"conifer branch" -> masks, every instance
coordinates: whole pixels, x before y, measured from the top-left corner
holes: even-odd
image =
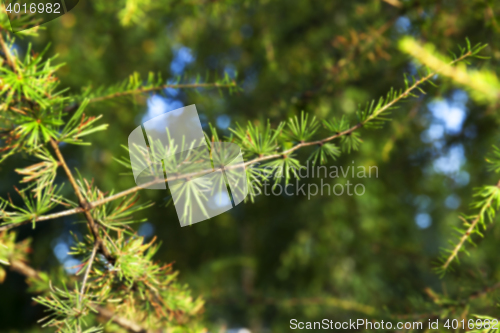
[[[223,78],[214,82],[200,82],[200,76],[197,77],[194,82],[186,83],[181,83],[181,76],[175,82],[165,81],[162,77],[161,73],[155,74],[152,72],[149,73],[147,79],[142,79],[138,72],[129,75],[128,79],[122,81],[114,85],[107,87],[102,86],[94,89],[90,86],[84,88],[81,94],[73,97],[77,104],[66,107],[66,111],[73,111],[83,99],[88,99],[90,103],[96,102],[100,102],[121,97],[131,96],[169,89],[193,89],[208,88],[229,89],[229,92],[237,91],[239,89],[235,81],[227,75]],[[204,79],[209,80],[208,77]]]
[[[55,140],[51,139],[50,141],[51,145],[55,152],[57,157],[67,176],[70,182],[79,201],[79,203],[87,220],[90,229],[94,237],[96,244],[98,244],[102,253],[110,262],[114,262],[114,258],[106,247],[100,236],[99,231],[99,227],[95,222],[90,212],[90,207],[91,207],[80,191],[80,190],[76,182],[59,149],[58,144]]]
[[[137,333],[144,333],[148,332],[138,324],[128,319],[118,316],[110,310],[104,307],[98,306],[92,307],[97,311],[99,315],[108,320],[112,320],[112,321],[120,326],[130,332]],[[13,271],[32,279],[41,279],[39,272],[28,265],[22,261],[18,260],[10,261],[10,269]]]
[[[464,218],[462,218],[464,224],[467,228],[464,232],[460,231],[462,235],[456,245],[450,250],[444,251],[449,254],[444,261],[444,263],[437,270],[442,274],[446,271],[454,260],[458,260],[458,255],[461,250],[462,252],[465,241],[469,240],[473,233],[477,233],[481,235],[479,231],[479,224],[485,225],[484,219],[487,214],[492,219],[494,215],[494,210],[498,207],[491,207],[494,206],[498,206],[500,198],[500,181],[492,188],[496,189],[488,192],[488,196],[481,202],[482,204],[479,213],[475,216],[471,222],[469,222]]]
[[[183,84],[167,84],[159,86],[152,87],[146,88],[143,87],[135,89],[125,91],[121,92],[112,93],[108,95],[96,97],[89,100],[90,103],[98,102],[106,100],[125,96],[130,95],[136,95],[169,88],[178,89],[201,88],[209,88],[213,87],[218,88],[233,88],[238,87],[234,81],[228,84],[214,83],[205,83]]]
[[[51,220],[66,216],[68,216],[84,212],[84,209],[80,207],[70,209],[59,212],[54,213],[36,217],[34,219],[35,222],[39,222]],[[13,224],[8,224],[0,227],[0,232],[2,232],[13,228],[19,226],[33,223],[33,219],[29,219],[24,221],[23,221]]]
[[[337,138],[348,135],[375,119],[380,115],[389,110],[399,101],[406,98],[411,95],[414,90],[437,74],[436,72],[431,72],[426,76],[416,81],[398,96],[394,98],[389,102],[379,108],[364,120],[353,126],[348,129],[323,139],[309,142],[302,142],[287,150],[280,153],[259,157],[245,163],[245,166],[252,164],[257,163],[271,159],[284,157],[301,148],[309,146],[322,145]],[[472,55],[471,50],[450,63],[452,65]]]
[[[125,303],[124,309],[117,306],[118,313],[135,313],[134,318],[146,318],[141,322],[148,327],[161,327],[173,319],[179,322],[184,311],[189,315],[196,314],[204,304],[200,299],[194,303],[188,294],[179,294],[189,303],[171,307],[168,300],[177,288],[171,284],[175,276],[169,265],[161,266],[151,260],[159,246],[144,243],[144,239],[135,234],[130,237],[121,232],[126,223],[130,222],[124,212],[136,203],[135,196],[111,213],[107,213],[105,204],[127,196],[156,183],[199,176],[208,171],[198,171],[167,179],[161,177],[149,182],[107,197],[83,180],[89,191],[75,180],[58,146],[60,142],[79,144],[79,137],[106,128],[90,126],[96,118],[83,118],[83,109],[88,102],[97,102],[171,88],[201,88],[205,87],[232,88],[237,84],[228,80],[212,83],[168,84],[152,75],[145,84],[134,74],[130,80],[107,89],[99,89],[91,94],[90,90],[73,99],[80,109],[61,132],[60,127],[68,110],[65,102],[71,98],[62,96],[63,90],[53,94],[56,84],[52,75],[58,67],[50,66],[50,59],[37,69],[37,63],[42,64],[41,57],[31,57],[29,48],[24,62],[12,59],[8,46],[0,34],[0,42],[8,67],[3,69],[9,82],[18,82],[18,90],[10,89],[5,104],[6,108],[22,121],[12,122],[13,134],[20,134],[8,144],[9,149],[24,147],[31,154],[40,150],[44,143],[50,143],[57,157],[57,163],[48,164],[55,167],[62,166],[78,199],[78,205],[71,202],[72,209],[42,216],[54,207],[46,203],[64,203],[55,193],[48,189],[41,209],[28,209],[25,215],[2,211],[5,206],[0,206],[0,212],[9,225],[2,227],[0,231],[20,225],[78,213],[84,213],[91,234],[73,247],[75,253],[86,257],[90,254],[79,294],[78,283],[73,291],[53,289],[49,297],[37,297],[37,302],[48,307],[54,317],[47,325],[57,326],[69,323],[81,333],[81,317],[96,312],[132,332],[148,332],[144,328],[125,318],[115,317],[113,311],[95,304],[120,299]],[[413,94],[423,84],[440,72],[436,66],[429,65],[428,72],[410,85],[405,79],[405,89],[398,91],[391,90],[386,97],[367,105],[365,109],[357,112],[358,122],[352,127],[345,119],[322,122],[330,132],[321,139],[311,140],[320,126],[315,118],[309,121],[307,116],[289,120],[287,129],[283,123],[272,129],[269,123],[263,130],[250,124],[247,128],[238,127],[231,139],[239,142],[244,153],[250,156],[244,166],[270,161],[267,165],[300,166],[300,162],[292,157],[294,152],[306,147],[319,146],[314,161],[318,159],[323,163],[325,156],[335,159],[341,152],[331,141],[339,138],[345,151],[355,150],[360,143],[357,130],[363,127],[377,128],[387,121],[386,115],[397,103]],[[464,243],[474,231],[479,234],[479,225],[484,223],[485,215],[491,218],[493,206],[499,206],[500,181],[492,193],[491,187],[479,194],[482,198],[480,213],[469,223],[465,221],[468,228],[445,263],[445,269],[456,258]],[[303,300],[291,298],[287,305],[326,303],[370,314],[377,312],[375,308],[332,298]],[[11,268],[31,278],[40,279],[40,273],[24,263],[22,259],[15,258],[10,261]],[[447,71],[441,71],[451,77],[461,73],[450,66],[478,52],[479,48],[470,50],[470,46],[458,58],[446,65]],[[32,181],[37,178],[36,168],[20,170]],[[39,192],[47,183],[51,181],[35,181],[35,187]],[[109,229],[119,231],[115,243],[107,233]],[[33,79],[23,81],[19,78],[25,73],[29,73]],[[116,250],[114,258],[105,244],[112,245]],[[289,139],[299,143],[280,146],[282,142]],[[29,108],[28,112],[17,104],[24,103]],[[65,310],[57,306],[62,298]],[[496,98],[499,89],[495,88],[492,99]],[[396,0],[383,0],[389,3],[401,3]],[[98,250],[107,260],[96,256]],[[48,170],[40,173],[51,175]],[[274,178],[281,178],[276,171]],[[88,126],[82,134],[82,126]],[[281,133],[288,129],[291,134]],[[106,242],[100,237],[104,233]],[[128,305],[125,297],[130,297]],[[141,304],[134,303],[137,298]],[[28,215],[30,220],[23,221]]]
[[[489,71],[485,69],[479,70],[467,69],[466,64],[462,64],[459,66],[450,66],[448,57],[437,52],[434,45],[427,43],[422,45],[411,37],[405,37],[400,42],[400,49],[404,52],[408,54],[417,61],[430,68],[438,74],[442,76],[450,79],[467,90],[473,99],[480,103],[496,104],[500,97],[500,81],[494,72]],[[488,44],[471,47],[469,40],[466,38],[467,48],[460,48],[462,53],[467,49],[470,56],[483,59],[485,58],[477,54],[488,45]]]
[[[322,146],[338,138],[347,137],[351,136],[359,129],[366,126],[372,122],[376,123],[388,119],[380,119],[380,117],[390,110],[400,101],[414,95],[413,92],[418,89],[421,90],[420,86],[424,83],[428,81],[438,73],[430,72],[410,85],[406,82],[407,88],[396,95],[391,91],[385,103],[381,99],[375,108],[371,104],[370,108],[362,112],[362,119],[355,125],[323,139],[305,142],[301,142],[290,148],[278,153],[263,155],[247,161],[244,165],[247,166],[274,159],[282,158],[286,158],[294,152],[302,148],[310,146]],[[91,202],[85,202],[81,208],[74,208],[47,216],[41,216],[34,219],[35,222],[49,220],[61,216],[65,216],[83,212],[91,217],[89,211],[92,209],[131,194],[133,194],[148,186],[163,182],[200,176],[208,171],[203,171],[186,174],[168,179],[156,179],[144,184],[140,186],[135,186],[128,189],[98,200]],[[470,50],[454,60],[450,62],[450,66],[461,61],[470,56],[476,54]],[[30,223],[34,220],[30,220],[3,227],[0,231],[12,228],[24,224]],[[65,172],[69,171],[66,165]]]
[[[85,291],[86,284],[89,274],[89,273],[92,267],[93,262],[95,258],[96,253],[99,246],[99,242],[96,240],[94,243],[93,249],[90,257],[87,263],[87,267],[84,276],[82,283],[80,294],[80,303]]]

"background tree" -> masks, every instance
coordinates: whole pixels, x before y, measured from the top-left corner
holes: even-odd
[[[2,234],[2,261],[10,263],[10,271],[1,287],[1,328],[35,331],[44,307],[56,310],[61,325],[84,330],[101,325],[108,331],[141,329],[169,325],[180,330],[246,326],[254,330],[289,331],[289,319],[311,320],[359,318],[381,319],[474,318],[474,313],[498,317],[496,294],[499,270],[496,258],[498,228],[480,229],[488,217],[493,221],[498,195],[496,174],[484,162],[486,155],[498,170],[493,144],[498,143],[495,70],[498,59],[498,4],[486,1],[387,1],[310,3],[298,1],[214,2],[156,2],[127,0],[111,3],[103,1],[81,2],[73,11],[45,25],[37,37],[27,36],[12,43],[3,17],[2,108],[4,154],[15,153],[2,162],[3,231],[16,225],[16,241],[11,230]],[[378,178],[362,179],[367,191],[361,196],[261,196],[214,219],[181,229],[167,193],[142,191],[139,202],[133,194],[83,212],[87,205],[133,187],[133,177],[120,175],[127,170],[113,159],[128,154],[121,148],[131,130],[154,115],[195,102],[209,136],[214,135],[207,122],[215,123],[219,137],[232,135],[247,152],[247,161],[263,156],[267,162],[294,165],[312,159],[332,165],[378,166]],[[489,44],[480,54],[491,57],[488,61],[471,59],[467,69],[450,63],[455,57],[467,56],[479,42]],[[23,281],[15,272],[26,275],[40,305],[33,307]],[[377,130],[361,129],[363,121],[386,119]],[[459,212],[466,214],[464,227],[455,243],[453,227],[461,227]],[[181,282],[175,282],[171,269],[156,262],[174,262]],[[109,302],[117,296],[135,298],[121,307]],[[331,143],[306,147],[304,143],[333,137]],[[493,185],[480,190],[479,202],[472,199],[474,186]],[[164,243],[158,252],[151,244],[153,234]],[[73,147],[79,140],[92,141],[92,147]],[[437,46],[432,48],[403,36],[411,36]],[[143,82],[150,71],[164,75]],[[205,317],[199,317],[202,302],[197,295],[205,299]],[[158,276],[157,286],[140,279]],[[320,184],[321,179],[303,179],[304,184]],[[83,263],[78,276],[69,267]],[[399,108],[384,115],[394,100]],[[467,245],[468,240],[481,243],[476,249]],[[190,90],[178,89],[178,84],[192,85]],[[117,86],[133,72],[141,73]],[[261,137],[262,146],[247,139]],[[333,184],[347,179],[322,179]],[[109,266],[121,268],[116,277]],[[181,284],[191,285],[193,297]],[[60,58],[46,62],[56,52]],[[52,47],[40,54],[50,40]],[[156,307],[157,298],[167,302]],[[469,249],[470,257],[458,252]],[[32,238],[29,255],[27,237]],[[196,87],[207,82],[213,87]],[[449,49],[457,54],[445,57]],[[459,267],[452,259],[462,259]]]

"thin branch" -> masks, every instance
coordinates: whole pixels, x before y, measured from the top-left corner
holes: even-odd
[[[491,194],[485,205],[481,209],[474,219],[470,224],[466,232],[462,236],[457,244],[454,248],[444,264],[443,263],[442,267],[445,271],[457,256],[465,241],[469,238],[484,214],[486,210],[490,207],[493,200],[495,194]],[[500,188],[500,180],[496,185],[496,187]]]
[[[80,207],[76,207],[78,208],[74,208],[55,213],[46,215],[40,216],[35,219],[36,222],[40,222],[55,219],[62,217],[84,212],[84,211],[85,210]],[[1,227],[0,228],[0,232],[11,229],[12,228],[23,225],[30,224],[34,221],[32,220],[27,220],[18,223],[5,225]]]
[[[85,288],[88,277],[89,274],[98,248],[100,243],[96,240],[94,244],[92,252],[90,258],[89,258],[87,266],[82,283],[79,299],[80,303],[85,292]]]
[[[120,92],[115,93],[90,99],[89,101],[90,103],[97,102],[105,100],[124,96],[129,95],[133,95],[140,94],[148,92],[170,88],[178,89],[197,88],[213,87],[220,88],[230,88],[238,86],[233,82],[228,84],[210,83],[186,84],[167,84],[160,86],[148,88],[141,88]]]
[[[79,201],[79,203],[87,220],[90,229],[92,233],[97,244],[99,244],[102,253],[109,261],[114,262],[114,258],[104,244],[99,234],[99,227],[95,222],[90,212],[91,207],[80,191],[80,190],[76,182],[59,149],[58,144],[55,140],[51,139],[50,142],[55,152],[57,157],[63,168],[70,182]]]

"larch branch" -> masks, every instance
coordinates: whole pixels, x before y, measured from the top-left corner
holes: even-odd
[[[495,194],[491,194],[488,198],[486,203],[481,209],[474,219],[470,224],[466,231],[460,238],[459,242],[455,246],[445,262],[442,267],[445,271],[457,256],[466,240],[471,236],[474,230],[477,226],[482,217],[486,211],[491,205]],[[500,180],[495,186],[500,189]]]
[[[111,320],[125,329],[130,332],[137,333],[144,333],[148,332],[138,324],[130,320],[116,315],[113,311],[101,306],[97,306],[93,308],[98,312],[100,316],[106,319]],[[10,262],[10,270],[14,271],[29,278],[36,279],[41,279],[38,271],[34,269],[22,261],[14,260]]]
[[[346,135],[348,135],[362,127],[367,123],[389,109],[401,100],[407,97],[422,84],[436,75],[436,72],[433,72],[415,82],[398,96],[378,110],[364,121],[359,123],[344,131],[320,140],[300,143],[287,150],[274,154],[258,157],[244,163],[245,167],[246,166],[273,159],[284,157],[295,151],[304,147],[323,144]],[[154,184],[201,175],[208,171],[196,172],[168,179],[159,179],[153,180],[140,186],[135,186],[102,199],[87,203],[86,209],[79,208],[75,208],[45,216],[35,218],[35,222],[44,221],[62,216],[70,215],[82,212],[86,212],[90,215],[89,210],[96,207],[100,206],[139,191],[142,189]],[[0,231],[16,227],[25,224],[32,223],[33,220],[23,221],[23,222],[5,226],[0,228]],[[472,55],[472,52],[469,51],[450,63],[450,66]],[[235,168],[240,166],[234,166]]]
[[[50,141],[51,145],[55,152],[57,157],[63,168],[70,182],[79,201],[79,203],[87,220],[90,229],[93,235],[96,242],[99,246],[102,253],[109,261],[114,262],[114,258],[106,247],[100,236],[99,231],[99,227],[95,222],[90,212],[90,205],[82,194],[70,170],[65,161],[64,157],[59,149],[58,144],[55,140],[51,139]]]
[[[145,93],[153,91],[166,89],[169,88],[179,89],[198,88],[208,88],[212,87],[219,88],[231,88],[237,86],[235,82],[227,84],[211,83],[205,83],[183,84],[166,84],[161,86],[146,88],[142,88],[134,89],[122,92],[113,93],[108,95],[93,98],[89,100],[90,103],[103,101],[104,100],[120,97],[128,95],[133,95]]]

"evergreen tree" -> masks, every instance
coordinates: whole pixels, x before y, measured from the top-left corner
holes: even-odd
[[[202,59],[213,28],[241,26],[245,12],[259,12],[254,28],[243,24],[241,35],[257,33],[267,71],[258,88],[252,87],[252,69],[240,77],[227,68],[222,75],[215,70],[206,75],[202,64],[192,66],[201,73],[186,73],[171,65],[170,73],[148,73],[146,79],[137,72],[116,83],[102,73],[96,74],[97,81],[82,86],[88,78],[84,69],[100,63],[104,68],[113,57],[77,66],[80,55],[67,56],[73,61],[66,69],[43,39],[47,38],[40,26],[12,34],[6,14],[0,19],[0,61],[1,163],[19,177],[0,200],[0,282],[12,271],[25,276],[34,300],[48,313],[40,321],[41,327],[62,332],[172,332],[203,332],[218,326],[210,321],[215,312],[209,304],[215,298],[207,288],[222,285],[213,276],[218,269],[227,270],[234,266],[242,266],[242,299],[237,306],[249,311],[245,318],[255,330],[272,325],[276,330],[287,331],[289,319],[275,325],[262,308],[269,305],[279,310],[278,318],[317,318],[323,305],[344,309],[338,320],[362,315],[374,320],[402,321],[439,319],[464,319],[468,329],[489,332],[499,328],[470,326],[470,320],[493,321],[498,313],[493,291],[500,286],[495,280],[499,268],[489,259],[497,247],[481,244],[484,250],[464,263],[468,267],[481,259],[482,272],[472,274],[464,288],[460,286],[467,271],[457,263],[480,238],[487,238],[500,206],[500,182],[478,187],[473,194],[471,214],[462,214],[457,240],[442,250],[434,265],[419,257],[417,264],[399,263],[398,270],[424,266],[452,285],[451,290],[434,291],[437,279],[421,285],[425,297],[413,293],[415,282],[402,283],[403,289],[395,289],[378,299],[360,289],[383,290],[379,269],[365,256],[388,249],[388,258],[399,252],[409,256],[416,254],[404,242],[416,243],[402,222],[392,232],[385,220],[402,221],[414,218],[406,203],[386,203],[400,194],[388,194],[401,186],[389,183],[364,197],[343,199],[346,207],[328,211],[318,225],[290,222],[295,233],[286,236],[287,216],[265,207],[267,225],[259,224],[261,200],[287,200],[264,197],[264,187],[294,184],[302,167],[341,164],[347,167],[354,152],[382,160],[394,155],[394,143],[406,135],[411,125],[397,113],[409,113],[427,98],[425,92],[440,95],[458,87],[469,94],[476,108],[495,111],[499,98],[500,84],[494,70],[483,65],[497,60],[496,45],[475,44],[464,38],[445,56],[436,40],[424,43],[409,34],[391,35],[388,27],[398,20],[402,30],[407,15],[420,24],[424,36],[429,32],[424,13],[439,9],[436,5],[392,0],[344,7],[323,3],[323,10],[299,3],[260,4],[273,12],[293,12],[281,28],[266,19],[267,12],[252,3],[239,6],[225,1],[214,5],[202,16],[195,5],[188,3],[163,13],[156,2],[129,0],[113,3],[99,1],[81,6],[99,18],[117,18],[116,29],[141,28],[134,40],[157,28],[157,16],[165,15],[180,25],[172,39],[179,38],[200,46],[198,57]],[[160,248],[157,238],[148,239],[136,230],[172,202],[133,186],[114,191],[122,178],[108,180],[76,167],[67,156],[90,150],[89,144],[126,131],[146,99],[171,94],[195,92],[202,105],[217,105],[218,100],[230,100],[231,107],[244,105],[248,91],[265,92],[266,86],[273,91],[255,103],[268,103],[270,112],[238,114],[236,124],[228,129],[205,126],[206,143],[224,141],[236,143],[242,148],[250,192],[244,209],[254,213],[244,216],[256,225],[241,229],[244,254],[211,264],[201,279],[187,278],[198,292],[192,292],[170,262],[162,263],[161,249],[175,246],[167,240]],[[69,254],[81,262],[74,275],[58,266],[47,269],[30,264],[30,251],[46,221],[62,222],[69,216],[82,223],[65,231],[72,239]],[[395,12],[391,21],[361,34],[351,29],[347,38],[340,34],[330,42],[337,51],[312,53],[325,47],[319,40],[332,31],[326,24],[315,28],[306,18],[319,18],[338,9],[359,13],[365,23],[382,9]],[[392,70],[387,79],[392,87],[381,93],[377,84],[362,81],[386,70],[391,64],[379,65],[377,74],[368,66],[356,67],[355,62],[378,62],[387,57],[400,68],[412,63],[398,79]],[[490,16],[488,29],[498,29],[494,15],[499,9],[493,4],[474,1],[457,6]],[[128,146],[119,154],[113,150],[114,166],[129,185],[131,176]],[[488,142],[488,177],[500,170],[500,149]],[[252,250],[260,226],[264,231],[261,239],[279,254],[279,259],[266,259],[266,249]],[[291,37],[302,25],[309,28],[311,53]],[[207,221],[192,229],[221,243],[232,243],[216,230],[207,231]],[[354,272],[350,250],[364,266],[355,269],[369,272],[369,284]],[[118,129],[121,120],[105,125],[110,108],[124,117],[125,129]],[[337,102],[321,99],[341,87],[347,87]],[[71,31],[76,17],[71,12],[59,19]],[[200,199],[196,188],[184,191],[187,203]],[[159,46],[147,39],[140,45],[146,54]],[[374,85],[367,94],[349,83],[360,79],[359,86]],[[391,128],[397,129],[383,144],[376,140]],[[348,109],[343,114],[310,110],[326,108]],[[163,152],[169,148],[151,141],[151,151]],[[356,242],[348,223],[359,221]],[[331,250],[344,260],[338,265],[328,257]],[[204,249],[191,244],[190,255],[200,255]],[[357,108],[350,106],[349,90],[361,105]],[[400,161],[384,171],[405,172],[391,169],[409,165]],[[220,41],[225,47],[238,38],[229,36]],[[361,245],[367,233],[377,244]],[[170,163],[197,161],[188,155]],[[447,224],[443,236],[449,239],[453,228]],[[57,42],[56,48],[67,54],[73,52]],[[16,230],[33,235],[33,240],[19,236]],[[387,45],[400,56],[391,60]],[[304,72],[306,81],[289,79]],[[384,244],[384,232],[390,234],[391,244]],[[258,265],[261,278],[256,280],[252,277]],[[294,100],[292,111],[286,111],[287,101]],[[279,268],[268,273],[275,263],[270,260],[279,260]],[[302,180],[310,190],[314,180]],[[303,218],[316,206],[306,206]],[[384,278],[393,279],[392,272],[384,272]],[[281,93],[284,97],[274,104],[273,99]],[[391,215],[396,205],[406,206]],[[344,222],[333,227],[332,218]],[[278,237],[295,239],[286,244]],[[483,60],[490,52],[496,59]],[[358,216],[345,211],[354,207]],[[89,33],[97,40],[98,29]],[[114,149],[124,142],[109,143]],[[209,320],[203,318],[203,311],[209,312]],[[355,15],[347,25],[355,26]],[[309,61],[305,64],[299,63],[303,56]],[[329,72],[316,78],[327,67]],[[344,285],[351,294],[341,292]],[[473,169],[482,171],[483,163]],[[220,17],[232,17],[223,23]],[[333,54],[338,61],[327,60]],[[424,191],[415,184],[415,192]],[[353,277],[353,285],[344,281]],[[81,34],[91,31],[85,26]]]

